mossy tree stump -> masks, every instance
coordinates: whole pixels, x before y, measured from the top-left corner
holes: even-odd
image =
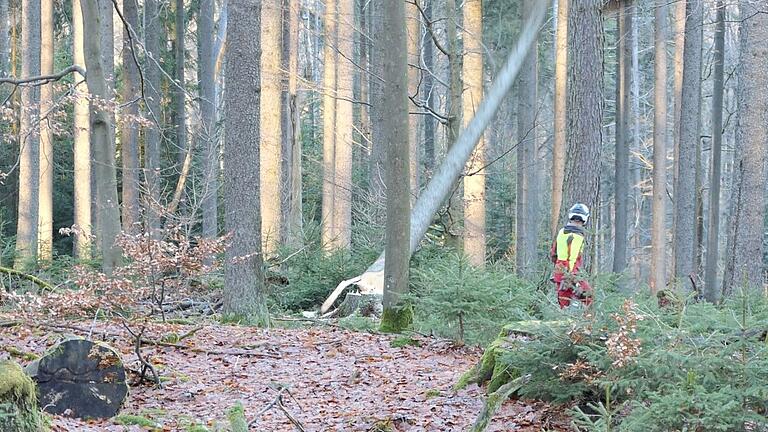
[[[10,361],[1,361],[0,366],[0,431],[31,432],[37,432],[44,429],[42,415],[38,408],[34,383],[30,377],[26,375],[22,368],[17,363]]]
[[[126,373],[117,351],[105,344],[82,339],[70,339],[60,343],[27,368],[38,385],[39,402],[45,411],[54,414],[67,415],[80,418],[110,418],[117,414],[127,396],[128,388],[126,381]]]

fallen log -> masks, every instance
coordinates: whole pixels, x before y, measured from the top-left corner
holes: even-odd
[[[83,339],[73,338],[57,344],[39,359],[29,365],[26,370],[37,384],[39,402],[45,411],[52,414],[65,415],[80,418],[110,418],[118,413],[127,396],[128,388],[124,366],[117,351],[106,344]]]
[[[43,419],[37,403],[35,385],[31,378],[25,374],[22,368],[17,363],[10,361],[1,361],[0,366],[0,431],[37,432],[45,429]]]

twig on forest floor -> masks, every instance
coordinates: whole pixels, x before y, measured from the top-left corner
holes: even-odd
[[[287,385],[281,385],[275,398],[260,411],[255,417],[255,418],[248,423],[249,428],[258,422],[262,415],[264,414],[275,406],[277,406],[286,416],[296,428],[300,432],[305,432],[305,429],[302,423],[288,411],[283,402],[283,394],[287,393],[292,399],[298,403],[288,389]]]
[[[154,367],[149,361],[149,359],[144,357],[141,352],[142,340],[143,335],[146,329],[146,325],[141,326],[139,333],[137,334],[128,326],[127,322],[123,321],[122,325],[135,340],[134,348],[134,352],[138,359],[141,365],[141,370],[139,378],[139,385],[142,381],[147,380],[146,375],[147,371],[151,372],[155,384],[160,388],[162,388],[162,384]]]

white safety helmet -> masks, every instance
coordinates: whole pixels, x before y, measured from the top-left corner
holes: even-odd
[[[575,220],[573,219],[580,220],[586,224],[588,221],[590,214],[589,207],[584,204],[576,203],[569,209],[568,216],[568,220]]]

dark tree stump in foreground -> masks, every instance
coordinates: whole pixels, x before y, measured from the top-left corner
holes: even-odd
[[[1,361],[0,366],[0,431],[35,432],[43,430],[43,420],[37,405],[34,382],[28,377],[17,363],[10,361]]]
[[[118,413],[128,393],[125,370],[117,351],[105,344],[82,339],[70,339],[58,344],[42,357],[28,367],[28,371],[38,385],[39,404],[47,412],[81,418],[110,418]]]

